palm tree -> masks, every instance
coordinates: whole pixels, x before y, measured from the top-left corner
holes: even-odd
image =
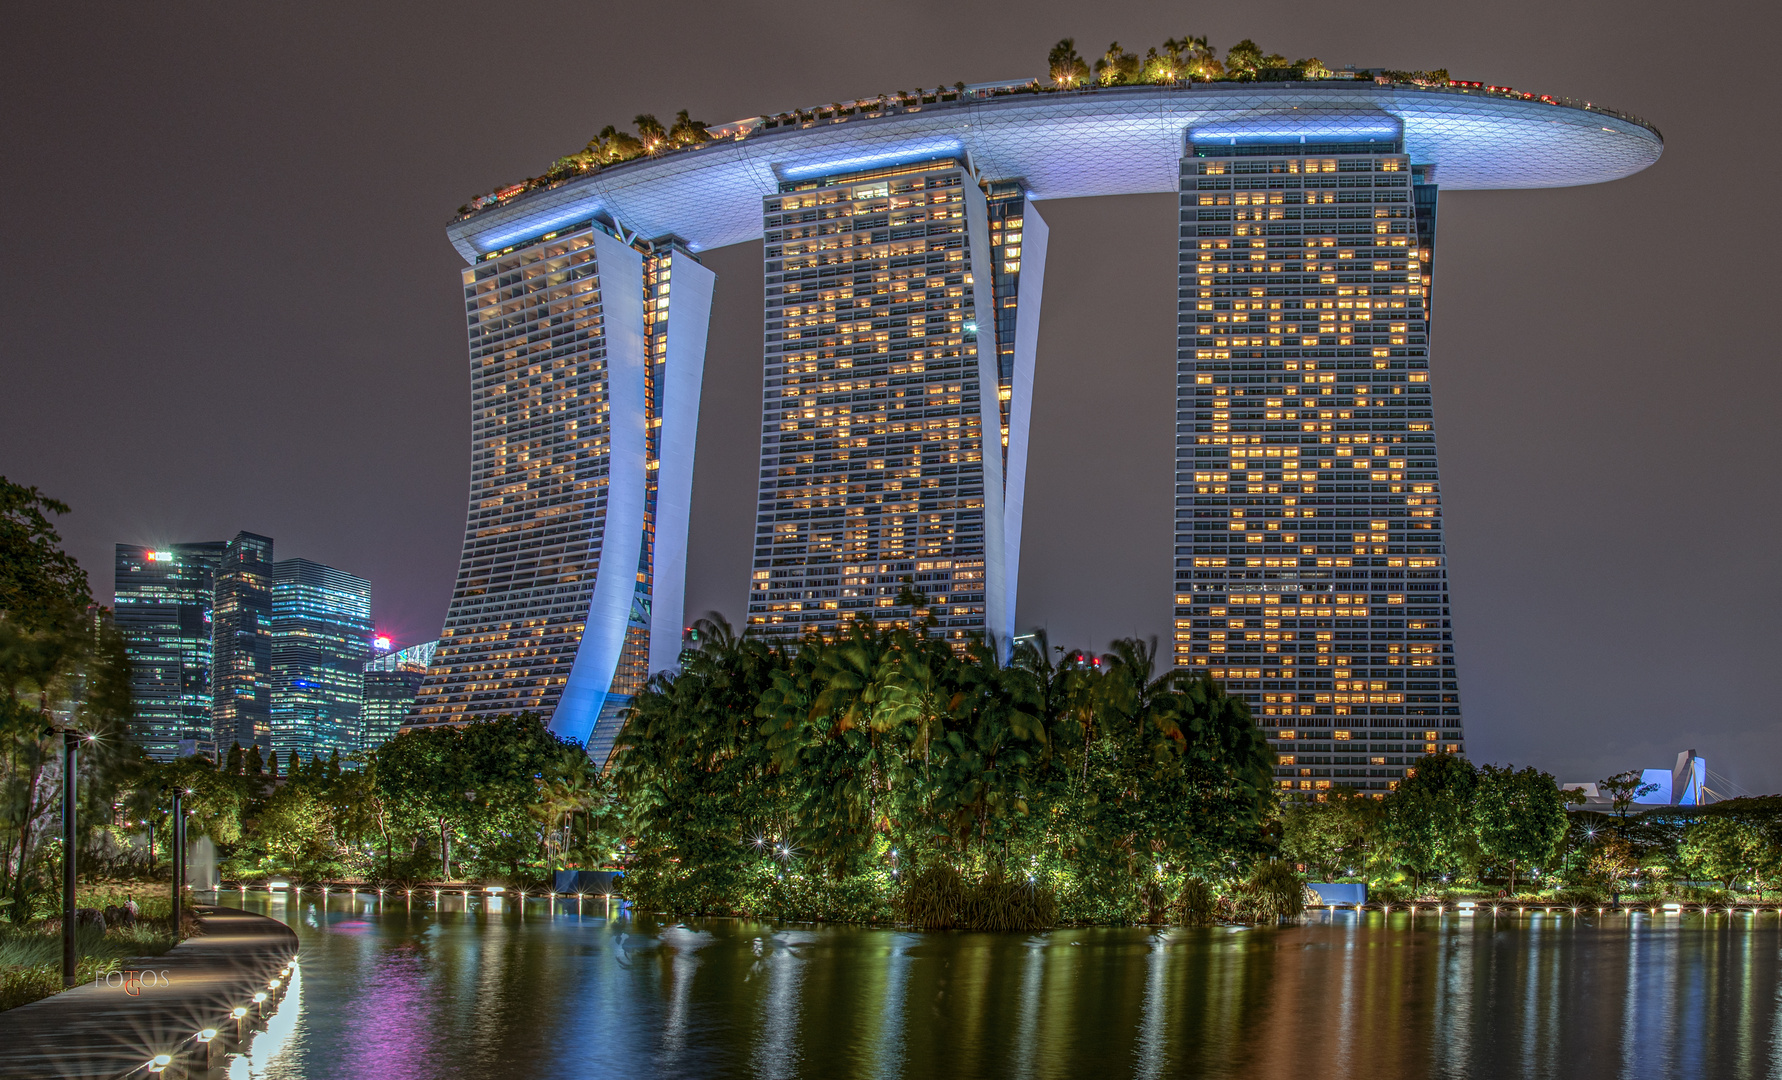
[[[1219,78],[1224,75],[1224,67],[1217,58],[1206,37],[1185,36],[1176,43],[1181,53],[1183,69],[1188,77],[1205,81]]]
[[[691,120],[688,110],[683,109],[678,112],[674,123],[666,134],[675,147],[684,147],[711,140],[707,131],[707,126],[704,122]]]
[[[1171,54],[1169,47],[1174,43],[1172,38],[1165,46],[1165,53],[1160,56],[1155,48],[1148,49],[1142,68],[1141,81],[1152,84],[1173,84],[1178,80],[1180,72],[1179,58]]]
[[[669,145],[669,133],[652,114],[640,114],[634,118],[634,124],[645,153],[656,154]]]
[[[1076,52],[1073,39],[1066,38],[1059,41],[1052,49],[1048,58],[1049,75],[1059,88],[1070,89],[1080,86],[1090,73],[1088,66]]]
[[[538,800],[528,809],[540,822],[546,835],[559,826],[573,832],[573,817],[576,813],[589,811],[598,794],[598,773],[582,747],[566,744],[551,760],[538,784]],[[565,849],[573,846],[566,842]]]
[[[1122,50],[1118,42],[1113,42],[1095,66],[1096,79],[1102,86],[1113,86],[1136,82],[1140,72],[1140,60],[1136,55]]]

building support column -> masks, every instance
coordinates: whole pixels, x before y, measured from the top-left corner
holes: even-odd
[[[617,670],[636,589],[636,571],[642,546],[646,495],[646,417],[644,382],[647,360],[644,327],[643,266],[641,253],[601,230],[593,233],[600,282],[605,350],[609,455],[606,502],[597,575],[579,647],[570,674],[549,725],[552,733],[588,745]]]
[[[1006,591],[1003,625],[993,628],[1010,643],[1015,635],[1024,501],[1036,352],[1039,333],[1049,229],[1032,199],[1026,198],[1023,204],[1020,279],[1008,418],[1008,439],[1003,503]]]
[[[667,355],[661,386],[657,387],[660,420],[649,660],[650,674],[678,669],[684,626],[685,584],[692,487],[703,374],[716,274],[689,256],[677,253],[673,258],[671,280],[672,300],[668,307]]]

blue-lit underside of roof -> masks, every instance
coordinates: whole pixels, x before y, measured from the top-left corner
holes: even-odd
[[[697,251],[757,239],[762,235],[761,198],[776,191],[781,181],[962,151],[986,179],[1021,179],[1034,199],[1174,192],[1186,136],[1243,138],[1317,142],[1400,137],[1414,164],[1434,166],[1432,179],[1445,189],[1531,188],[1584,185],[1623,178],[1651,165],[1663,151],[1659,135],[1639,124],[1580,108],[1355,82],[1283,85],[1203,84],[1189,88],[1139,87],[1082,93],[1028,94],[939,105],[872,118],[852,117],[710,143],[696,150],[629,162],[567,185],[522,197],[449,226],[448,235],[466,261],[571,223],[604,215],[647,237],[675,233]]]

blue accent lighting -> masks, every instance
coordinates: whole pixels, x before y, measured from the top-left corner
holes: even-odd
[[[781,172],[786,179],[793,180],[827,176],[954,155],[963,154],[963,144],[957,140],[947,140],[918,143],[883,152],[829,160],[818,163],[782,167]]]

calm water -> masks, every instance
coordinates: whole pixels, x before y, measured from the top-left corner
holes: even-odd
[[[1267,930],[1064,930],[1041,936],[909,933],[716,921],[663,925],[602,918],[602,902],[524,905],[446,900],[444,912],[335,897],[272,900],[223,896],[224,901],[287,920],[302,937],[301,981],[234,1075],[280,1078],[587,1077],[975,1077],[1234,1076],[1271,1078],[1518,1077],[1782,1077],[1782,938],[1774,916],[1522,918],[1322,915],[1301,926]]]

